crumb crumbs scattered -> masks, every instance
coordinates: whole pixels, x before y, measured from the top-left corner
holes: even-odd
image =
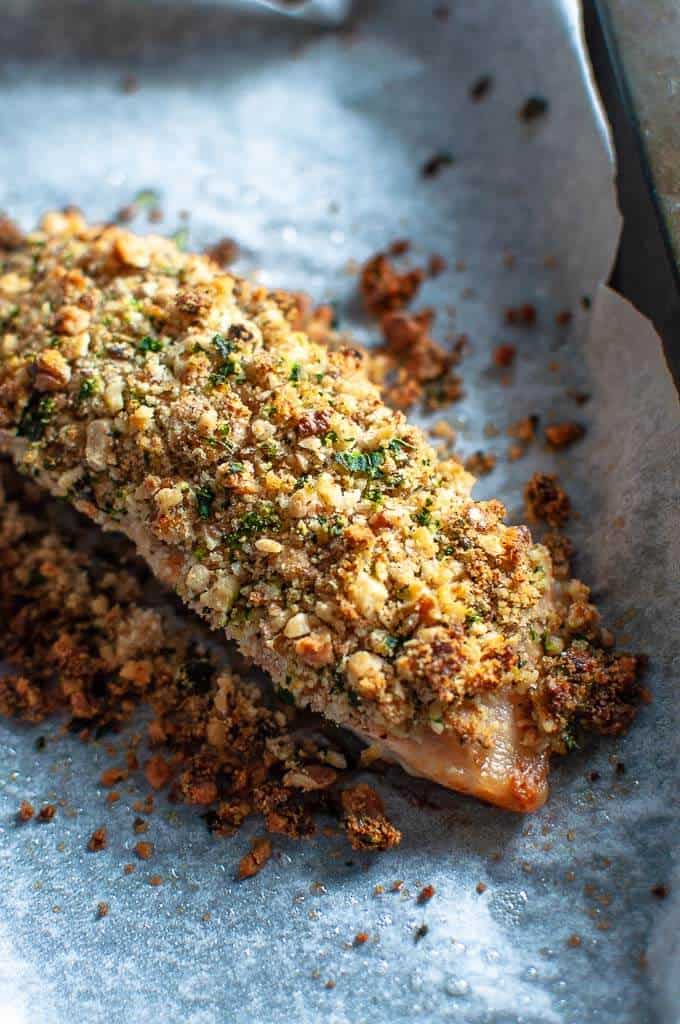
[[[549,103],[544,97],[538,96],[530,96],[518,111],[518,118],[526,123],[532,122],[546,115],[549,109]]]
[[[421,168],[421,175],[425,178],[433,178],[438,176],[443,169],[454,164],[455,160],[452,154],[448,151],[441,151],[434,154],[425,161]]]
[[[500,344],[494,349],[493,356],[493,361],[495,365],[502,368],[506,368],[513,365],[516,357],[516,346],[509,344]]]
[[[429,931],[429,927],[426,923],[422,923],[415,929],[414,936],[414,941],[417,943],[423,939],[427,935]]]
[[[91,852],[100,852],[106,848],[108,841],[108,835],[106,827],[100,827],[95,830],[90,837],[86,848]]]
[[[505,309],[504,314],[505,323],[512,326],[522,326],[529,327],[535,325],[537,318],[537,312],[535,306],[529,303],[524,303],[517,307],[509,307]]]
[[[354,849],[375,851],[390,849],[400,843],[401,833],[386,817],[383,802],[378,793],[371,787],[363,782],[343,790],[341,794],[341,803],[344,815],[346,832],[350,843]]]
[[[135,834],[143,834],[147,832],[149,828],[149,823],[141,817],[136,817],[133,822],[133,830]]]
[[[109,903],[101,901],[97,904],[96,917],[99,919],[106,917],[109,913]]]
[[[436,891],[434,887],[430,883],[422,888],[418,895],[417,900],[418,904],[423,904],[429,902],[434,896]]]
[[[33,805],[28,800],[22,800],[17,813],[17,818],[19,822],[24,823],[32,819],[35,813]]]
[[[123,867],[123,874],[129,875],[135,872],[136,868],[133,863],[126,863]]]
[[[669,893],[669,889],[667,885],[663,884],[655,884],[651,889],[651,894],[660,900],[665,900]]]
[[[387,313],[400,310],[412,300],[420,287],[426,274],[420,267],[399,273],[385,252],[379,252],[365,263],[361,269],[360,288],[367,311],[373,316],[380,317]]]
[[[546,440],[551,447],[558,450],[568,447],[577,441],[583,438],[585,434],[585,428],[579,423],[571,421],[548,425],[545,429],[545,434]]]
[[[378,884],[374,886],[373,895],[376,896],[382,895],[385,893],[385,889],[382,884]]]
[[[56,813],[56,805],[48,803],[42,806],[37,816],[37,820],[43,823],[47,823],[52,822]]]
[[[487,885],[483,881],[479,881],[476,885],[476,892],[479,894],[483,894],[487,889]]]
[[[528,515],[534,519],[542,520],[554,527],[563,527],[571,516],[571,503],[569,497],[561,487],[556,476],[543,473],[535,473],[531,478],[525,489],[525,500]]]
[[[227,237],[223,237],[217,242],[205,249],[205,254],[223,269],[227,269],[240,258],[240,248],[237,242],[233,238]]]
[[[558,326],[568,326],[572,322],[573,316],[571,312],[567,310],[563,310],[556,314],[555,321]]]
[[[148,881],[150,886],[157,887],[163,885],[163,878],[159,875],[155,874],[150,877]]]
[[[491,75],[485,74],[477,79],[469,88],[469,94],[471,99],[477,102],[487,97],[491,90],[493,85],[493,79]]]
[[[430,278],[438,278],[447,268],[447,263],[441,255],[435,253],[429,257],[427,268],[427,273]]]
[[[579,948],[582,944],[582,938],[577,934],[572,934],[567,941],[567,945],[572,948]]]
[[[488,475],[496,466],[497,458],[495,454],[478,450],[466,458],[464,464],[465,469],[477,477]]]
[[[272,846],[270,840],[266,838],[259,837],[251,841],[251,850],[241,858],[238,866],[237,877],[240,880],[252,877],[259,873],[272,856]]]
[[[361,931],[356,934],[353,941],[355,946],[359,946],[363,945],[367,942],[369,938],[369,934],[365,931]]]
[[[137,857],[141,860],[148,861],[152,856],[154,851],[154,847],[153,843],[146,841],[140,841],[134,846],[134,851]]]

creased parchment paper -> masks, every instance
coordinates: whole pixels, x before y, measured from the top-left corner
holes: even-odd
[[[677,398],[653,330],[625,303],[599,284],[608,277],[619,229],[605,125],[595,106],[574,3],[551,0],[458,0],[445,21],[432,15],[433,4],[383,0],[356,5],[351,35],[228,6],[104,0],[97,4],[10,1],[0,21],[0,204],[28,226],[44,208],[76,201],[91,218],[110,216],[142,187],[159,188],[168,232],[189,209],[192,247],[231,234],[243,245],[239,269],[338,303],[341,322],[369,341],[375,332],[360,319],[349,258],[361,260],[398,236],[411,238],[415,262],[436,251],[448,261],[449,271],[423,288],[422,303],[439,309],[436,336],[466,332],[474,346],[463,366],[467,397],[448,411],[465,454],[482,447],[502,457],[476,493],[502,497],[514,519],[521,516],[521,487],[534,469],[559,471],[579,515],[570,529],[578,551],[577,572],[592,585],[605,616],[630,647],[651,655],[648,683],[655,697],[627,738],[577,753],[555,769],[549,805],[526,820],[390,773],[379,786],[405,837],[400,849],[378,858],[351,855],[339,840],[322,837],[303,845],[275,840],[279,857],[246,885],[233,882],[235,864],[259,826],[254,824],[231,840],[213,841],[196,813],[163,805],[153,817],[154,864],[166,884],[151,889],[144,869],[124,878],[121,865],[132,858],[132,794],[108,809],[96,780],[110,761],[103,749],[66,737],[35,753],[36,730],[0,723],[0,1018],[3,1022],[162,1021],[170,1024],[459,1021],[494,1024],[636,1024],[677,1019],[677,907],[650,894],[653,886],[670,883],[678,830],[677,616],[679,567],[677,498],[680,433]],[[508,464],[506,426],[530,412],[548,421],[578,418],[589,428],[585,441],[564,456],[552,456],[538,444],[527,458]],[[13,816],[21,798],[67,800],[54,825],[17,828]],[[512,333],[503,323],[503,308],[533,301],[540,317],[536,329]],[[505,340],[519,348],[511,387],[490,369],[492,348]],[[549,99],[549,114],[529,126],[516,113],[531,94]],[[435,179],[423,180],[418,168],[441,150],[455,158]],[[96,856],[86,853],[87,837],[101,823],[109,825],[110,847]],[[493,75],[493,88],[483,102],[473,103],[468,88],[483,74]],[[403,878],[406,893],[374,897],[373,887]],[[413,898],[424,883],[438,890],[426,907]],[[118,83],[134,72],[140,91],[125,96]],[[576,409],[566,390],[590,392],[591,402]],[[561,309],[575,313],[569,329],[554,324]],[[111,904],[107,919],[94,919],[99,900]],[[360,949],[350,945],[360,929],[371,937]],[[414,930],[424,922],[430,931],[417,943]]]

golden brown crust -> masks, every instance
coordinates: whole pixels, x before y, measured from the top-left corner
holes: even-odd
[[[476,735],[476,703],[493,689],[514,691],[531,704],[540,702],[543,655],[534,638],[557,628],[572,598],[556,599],[549,555],[523,528],[507,528],[499,502],[473,502],[468,495],[472,479],[456,462],[440,462],[420,431],[385,405],[363,371],[361,353],[348,348],[332,352],[295,328],[301,315],[298,301],[223,273],[205,257],[185,254],[161,237],[140,238],[116,227],[89,226],[74,211],[46,216],[41,229],[1,255],[0,295],[0,442],[21,469],[98,521],[129,533],[158,575],[215,628],[222,628],[298,702],[358,730],[403,733],[420,725],[485,742],[483,715]],[[386,268],[381,264],[365,274],[364,288],[370,301]],[[539,719],[523,738],[528,743],[554,743]],[[394,309],[416,282],[401,282],[384,308]]]

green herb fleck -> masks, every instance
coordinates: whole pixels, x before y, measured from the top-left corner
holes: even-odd
[[[382,476],[381,468],[384,462],[384,453],[380,448],[370,452],[348,451],[335,453],[334,457],[336,462],[352,473],[364,474],[373,480]]]
[[[146,335],[140,340],[138,347],[139,351],[146,352],[160,352],[163,348],[163,343],[160,339],[154,338],[150,335]]]
[[[301,367],[299,363],[294,363],[291,368],[289,376],[289,381],[296,383],[300,380],[301,371]]]
[[[54,399],[50,397],[39,397],[35,392],[29,400],[22,413],[17,429],[17,434],[33,442],[39,441],[43,436],[45,427],[54,413]]]
[[[99,389],[99,383],[98,379],[93,377],[94,378],[88,378],[82,381],[78,394],[78,402],[83,401],[98,393]]]
[[[205,485],[198,488],[195,492],[198,514],[200,518],[206,520],[210,518],[212,514],[212,506],[214,501],[215,495],[211,487]]]

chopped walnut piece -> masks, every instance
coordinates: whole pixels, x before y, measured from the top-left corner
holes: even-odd
[[[559,527],[565,525],[571,515],[571,503],[567,494],[559,485],[557,477],[553,475],[541,473],[537,473],[532,476],[525,489],[525,499],[528,514],[535,519],[545,520],[550,526]]]
[[[386,818],[382,800],[376,791],[366,784],[361,783],[353,787],[343,790],[341,794],[341,802],[344,815],[344,825],[350,842],[354,849],[369,850],[385,850],[397,845],[401,838],[401,834]]]
[[[237,876],[239,880],[243,880],[247,878],[255,876],[265,865],[272,855],[272,846],[270,840],[263,838],[256,838],[251,843],[251,850],[241,858],[238,868]]]

